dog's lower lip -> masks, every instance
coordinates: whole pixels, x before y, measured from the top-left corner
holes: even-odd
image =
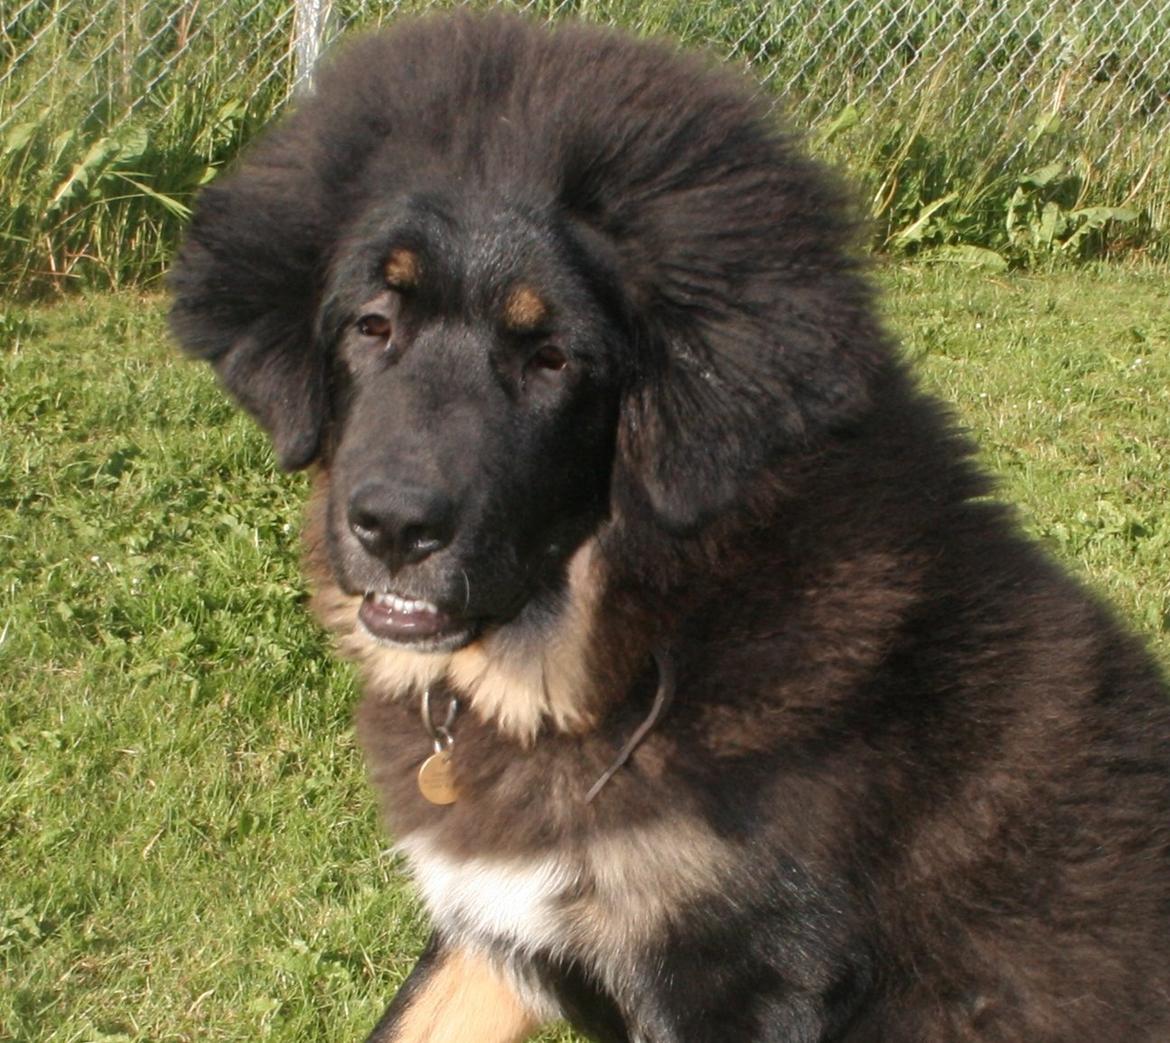
[[[431,641],[466,629],[465,621],[453,618],[432,603],[417,599],[409,599],[392,593],[367,593],[363,599],[358,615],[361,622],[375,637],[399,643],[407,643]]]

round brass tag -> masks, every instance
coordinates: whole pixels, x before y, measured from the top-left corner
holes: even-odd
[[[427,801],[437,805],[449,805],[457,799],[450,754],[446,751],[433,754],[424,761],[419,770],[417,780],[420,792]]]

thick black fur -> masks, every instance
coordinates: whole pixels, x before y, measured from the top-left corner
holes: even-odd
[[[594,902],[588,876],[563,902],[582,913],[558,939],[490,936],[432,904],[440,928],[411,988],[420,988],[443,945],[473,945],[601,1040],[898,1043],[1153,1043],[1170,1039],[1170,720],[1164,684],[1150,658],[1079,585],[1015,530],[943,410],[916,390],[875,319],[842,195],[737,81],[663,47],[579,26],[551,32],[508,18],[457,17],[411,22],[349,45],[321,77],[319,90],[202,197],[173,276],[175,334],[268,429],[285,468],[314,465],[320,480],[309,526],[310,558],[330,625],[349,641],[362,594],[391,591],[434,604],[446,623],[416,654],[535,657],[576,606],[590,604],[575,715],[522,732],[452,674],[434,680],[432,698],[463,697],[457,732],[458,802],[438,809],[419,798],[413,775],[429,748],[418,722],[417,689],[387,680],[372,637],[360,652],[369,689],[358,723],[391,827],[399,838],[425,837],[445,857],[520,866],[552,857],[581,860],[634,836],[646,857],[622,863],[632,895],[650,895],[656,913],[625,933],[607,919],[622,893]],[[674,702],[630,761],[590,804],[584,795],[648,711],[661,655],[678,676]],[[517,285],[535,289],[541,305],[522,330],[501,318]],[[419,265],[405,286],[385,266],[402,249]],[[376,1038],[391,1040],[411,990],[388,1013]],[[586,550],[592,563],[584,587],[572,571]]]

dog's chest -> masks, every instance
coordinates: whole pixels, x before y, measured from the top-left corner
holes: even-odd
[[[562,857],[494,859],[481,858],[457,859],[446,855],[428,837],[414,835],[401,841],[398,849],[405,853],[422,899],[437,929],[448,935],[532,951],[553,947],[564,934],[563,913],[566,901],[570,899],[574,876],[573,866]]]
[[[568,914],[584,877],[585,867],[562,855],[503,858],[455,858],[442,851],[429,837],[414,834],[397,845],[407,858],[420,895],[436,928],[448,936],[473,939],[480,943],[528,952],[564,949],[569,932]]]
[[[726,882],[738,855],[712,833],[693,821],[671,817],[620,832],[595,837],[582,847],[550,850],[522,856],[455,857],[428,832],[411,832],[399,844],[435,926],[447,936],[523,954],[572,956],[596,967],[614,966],[653,944],[660,931],[695,901],[727,893]]]

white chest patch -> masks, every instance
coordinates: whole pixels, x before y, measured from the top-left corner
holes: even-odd
[[[561,950],[565,944],[564,904],[581,875],[559,858],[502,861],[477,858],[457,861],[438,851],[426,835],[413,835],[400,842],[397,847],[407,858],[421,897],[436,927],[452,936],[471,936],[483,943],[501,943],[529,953],[538,949]]]
[[[634,996],[639,975],[645,975],[645,952],[656,936],[690,902],[716,897],[729,902],[726,882],[739,862],[736,852],[695,821],[674,817],[616,834],[599,835],[575,854],[566,849],[524,858],[453,858],[426,832],[406,836],[396,846],[405,857],[435,927],[448,937],[485,951],[512,980],[529,1009],[548,1019],[559,1016],[556,1004],[532,974],[526,958],[538,952],[580,960],[614,996]],[[639,1040],[636,1026],[631,1026],[632,1039]]]
[[[575,853],[565,848],[526,858],[452,858],[428,833],[419,833],[402,838],[397,848],[405,855],[434,925],[451,935],[502,946],[520,952],[570,953],[600,968],[611,968],[649,942],[688,902],[718,894],[729,900],[725,883],[740,862],[730,847],[696,822],[675,817],[620,833],[595,837],[587,847]]]

